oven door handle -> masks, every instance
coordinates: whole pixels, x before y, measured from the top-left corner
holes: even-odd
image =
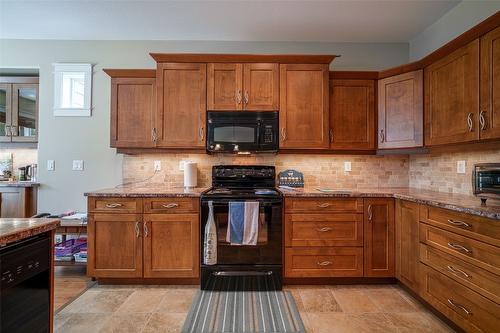
[[[271,271],[219,271],[211,273],[215,276],[269,276],[273,274],[273,272]]]

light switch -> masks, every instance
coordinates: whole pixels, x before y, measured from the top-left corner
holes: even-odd
[[[457,161],[457,173],[460,174],[465,174],[466,172],[466,161],[464,160],[459,160],[461,161]]]
[[[180,161],[179,164],[179,169],[180,171],[184,171],[186,161]]]
[[[75,171],[83,171],[84,167],[84,161],[82,160],[73,160],[72,166],[72,170]]]
[[[161,161],[157,160],[155,160],[154,163],[154,171],[161,171]]]
[[[351,162],[349,161],[345,161],[344,164],[344,171],[346,172],[350,172],[351,170]]]
[[[54,171],[55,169],[55,160],[47,160],[47,170],[50,171]]]

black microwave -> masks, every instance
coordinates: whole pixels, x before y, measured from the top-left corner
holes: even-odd
[[[481,198],[484,202],[488,197],[500,200],[500,163],[482,163],[478,164],[475,164],[472,175],[472,181],[473,193]]]
[[[261,111],[257,112],[239,111],[217,111],[207,113],[207,131],[206,150],[211,153],[223,153],[246,154],[257,152],[267,152],[272,153],[278,151],[278,143],[279,119],[278,112],[272,111]]]

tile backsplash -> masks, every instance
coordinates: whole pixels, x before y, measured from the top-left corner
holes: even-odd
[[[409,182],[408,176],[409,160],[407,155],[392,156],[338,155],[316,155],[294,154],[240,156],[228,155],[180,154],[163,154],[149,155],[125,155],[123,165],[123,179],[124,183],[145,181],[155,183],[165,183],[169,186],[182,186],[183,180],[183,172],[179,170],[179,162],[190,160],[198,163],[198,185],[202,187],[211,186],[211,166],[222,164],[251,164],[274,165],[278,172],[288,169],[295,169],[305,174],[305,186],[317,186],[349,189],[375,187],[407,187]],[[153,166],[155,159],[162,162],[162,170],[154,174]],[[344,171],[344,161],[350,161],[353,169],[349,172]]]
[[[17,177],[17,171],[19,167],[23,167],[32,164],[37,163],[38,153],[37,149],[21,148],[14,148],[12,149],[0,149],[0,153],[12,154],[12,168],[14,173]]]

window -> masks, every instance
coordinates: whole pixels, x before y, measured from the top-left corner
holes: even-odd
[[[56,63],[54,66],[54,116],[91,116],[91,93],[92,65],[88,64]]]

